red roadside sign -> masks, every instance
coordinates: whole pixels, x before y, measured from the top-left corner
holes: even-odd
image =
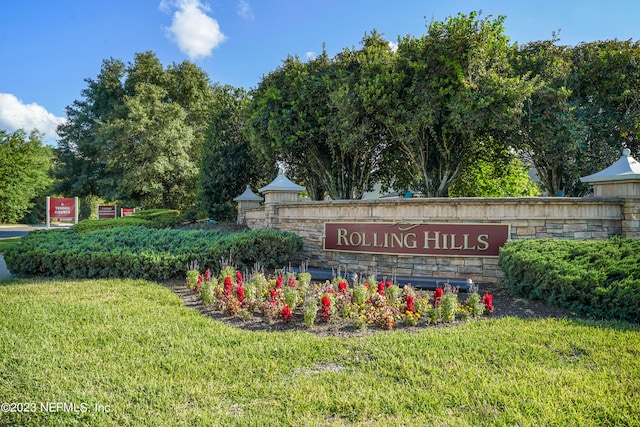
[[[98,219],[115,219],[116,217],[116,206],[114,205],[101,205],[99,206],[98,207]]]
[[[49,215],[51,218],[55,218],[59,219],[64,218],[75,218],[75,198],[55,198],[51,197],[49,207]]]

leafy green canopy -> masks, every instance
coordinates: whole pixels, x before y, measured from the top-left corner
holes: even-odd
[[[200,164],[200,184],[199,205],[209,216],[218,220],[232,219],[236,217],[236,203],[232,200],[245,190],[246,185],[252,185],[254,189],[267,182],[259,178],[273,178],[266,175],[270,168],[259,161],[251,152],[251,148],[243,132],[246,109],[249,99],[245,91],[228,86],[215,86],[211,113],[208,118],[208,127],[206,131]]]
[[[33,199],[51,186],[52,180],[50,174],[52,167],[52,148],[43,145],[39,132],[33,132],[28,136],[21,130],[9,133],[0,129],[0,223],[14,223],[22,219],[29,210],[34,206]]]
[[[251,114],[247,124],[252,142],[263,154],[288,165],[300,181],[310,185],[313,197],[320,198],[325,191],[332,199],[359,198],[375,179],[402,187],[412,186],[429,196],[444,196],[475,154],[491,150],[504,151],[504,138],[489,138],[514,128],[520,116],[522,104],[532,89],[531,82],[511,75],[508,53],[513,49],[503,32],[502,17],[495,20],[481,19],[474,13],[430,24],[427,35],[417,38],[409,36],[399,40],[396,52],[376,31],[364,37],[361,50],[346,49],[331,60],[324,54],[306,63],[290,57],[282,66],[264,78],[252,95]],[[491,141],[499,147],[488,146],[486,141]]]
[[[135,54],[135,61],[127,66],[116,59],[105,60],[96,80],[87,79],[88,87],[82,91],[83,98],[67,108],[67,121],[57,129],[61,137],[57,152],[60,165],[57,175],[60,181],[57,190],[66,194],[79,196],[96,195],[109,199],[146,207],[183,208],[190,207],[195,200],[199,160],[212,95],[208,77],[201,69],[188,62],[172,65],[164,69],[153,52]]]
[[[588,185],[580,183],[579,178],[602,170],[619,158],[622,148],[626,146],[636,155],[640,154],[639,126],[640,114],[640,43],[628,41],[601,41],[581,44],[572,48],[558,44],[558,40],[554,35],[553,39],[529,43],[520,47],[511,59],[515,72],[519,75],[533,78],[536,83],[535,91],[526,101],[521,124],[516,131],[507,135],[512,145],[534,164],[545,190],[551,195],[564,194],[574,196],[581,196],[588,192]]]

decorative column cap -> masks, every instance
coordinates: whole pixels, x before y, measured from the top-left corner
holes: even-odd
[[[640,164],[631,155],[630,149],[626,148],[622,151],[622,156],[609,167],[601,171],[585,177],[580,178],[581,181],[587,183],[616,181],[627,180],[640,180]]]
[[[263,187],[258,190],[263,193],[272,191],[283,192],[297,192],[301,191],[306,188],[297,184],[296,184],[287,178],[281,169],[278,176],[269,184]]]
[[[259,202],[263,200],[264,200],[264,198],[260,196],[259,196],[252,192],[249,185],[247,185],[246,190],[240,195],[233,199],[233,200],[237,202],[244,201],[254,201]]]

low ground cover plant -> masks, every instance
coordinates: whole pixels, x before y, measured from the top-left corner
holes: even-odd
[[[391,280],[379,281],[372,276],[364,280],[350,283],[343,277],[337,276],[333,280],[321,283],[313,282],[309,273],[279,272],[267,279],[265,272],[256,267],[250,274],[245,274],[228,264],[217,274],[212,274],[210,269],[200,272],[195,264],[187,273],[186,284],[204,303],[229,316],[237,316],[242,319],[260,315],[267,323],[296,321],[311,329],[316,323],[347,324],[359,329],[365,329],[370,326],[388,330],[398,325],[411,326],[446,323],[480,317],[493,311],[492,295],[488,293],[481,297],[477,292],[470,293],[463,301],[455,288],[448,285],[437,288],[435,292],[419,291],[410,286],[400,287]]]
[[[119,277],[161,280],[183,278],[192,260],[198,260],[203,267],[216,268],[220,259],[234,255],[237,264],[247,268],[258,262],[270,268],[280,268],[291,260],[302,248],[302,240],[293,233],[259,230],[236,233],[223,233],[213,230],[188,231],[167,229],[149,229],[142,227],[118,227],[90,232],[79,232],[73,229],[65,229],[34,231],[22,238],[19,245],[8,248],[4,255],[8,267],[12,273],[20,277],[27,276],[78,278],[98,278]]]
[[[500,251],[499,264],[505,276],[504,285],[515,295],[542,300],[549,304],[569,309],[576,313],[597,318],[622,320],[640,323],[640,240],[615,238],[607,240],[597,241],[544,239],[518,240],[507,243]]]

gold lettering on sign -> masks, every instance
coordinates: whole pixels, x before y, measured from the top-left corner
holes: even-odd
[[[430,231],[424,231],[424,244],[423,249],[431,249],[430,245],[430,241],[435,243],[434,249],[440,249],[440,232],[436,230],[434,237],[430,237]]]
[[[450,237],[451,249],[454,250],[462,250],[464,246],[460,245],[456,246],[457,235],[455,234],[451,234]]]
[[[479,244],[477,247],[478,250],[484,251],[489,249],[489,243],[486,239],[490,237],[486,234],[480,234],[477,239]]]
[[[343,228],[338,228],[337,231],[337,246],[342,246],[344,241],[344,245],[348,245],[347,236],[346,238],[347,232],[347,230]]]
[[[397,244],[400,248],[404,247],[403,244],[402,236],[395,233],[394,233],[392,234],[391,235],[392,239],[391,240],[391,247],[393,248],[397,246],[394,244]]]
[[[475,245],[473,246],[469,246],[469,234],[463,234],[463,249],[466,250],[474,250],[478,247]]]
[[[417,248],[417,237],[415,233],[408,233],[404,235],[404,247],[409,248],[413,249]]]

